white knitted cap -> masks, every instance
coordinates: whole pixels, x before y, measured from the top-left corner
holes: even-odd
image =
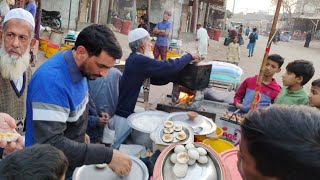
[[[3,22],[4,23],[12,19],[19,19],[24,20],[31,24],[32,27],[35,28],[35,23],[34,18],[31,13],[21,8],[16,8],[11,10],[6,14],[6,15]]]
[[[148,35],[150,34],[143,28],[137,28],[129,32],[128,37],[128,39],[129,43],[130,43],[143,38],[147,36]]]

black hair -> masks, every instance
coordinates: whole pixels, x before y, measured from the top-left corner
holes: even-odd
[[[231,39],[233,40],[239,37],[235,36],[232,36]]]
[[[257,28],[255,26],[253,29],[253,32],[256,32],[257,30]]]
[[[298,77],[302,77],[303,79],[303,81],[301,83],[302,86],[306,84],[313,76],[315,72],[315,70],[313,66],[312,62],[305,60],[295,60],[291,62],[286,66],[287,73],[288,72],[293,73]]]
[[[303,179],[310,180],[318,180],[320,176],[320,120],[320,114],[318,110],[305,106],[296,106],[274,105],[264,109],[259,109],[249,113],[241,125],[242,137],[246,140],[249,153],[255,159],[257,172],[258,170],[263,176],[274,177],[279,180],[299,180]]]
[[[147,20],[148,21],[146,16],[144,15],[140,16],[140,17],[143,21],[146,25],[147,24]]]
[[[120,59],[121,58],[123,53],[120,45],[116,37],[112,31],[107,27],[103,25],[93,24],[83,29],[78,36],[76,40],[74,49],[77,49],[78,46],[84,46],[88,52],[89,56],[99,56],[102,51],[105,51],[107,54],[116,59]]]
[[[320,79],[317,79],[313,81],[311,85],[314,86],[319,87],[320,89]]]
[[[48,144],[38,144],[22,150],[17,151],[11,154],[1,161],[0,166],[0,179],[9,180],[57,180],[61,178],[66,172],[68,167],[68,161],[66,157],[62,151]]]
[[[284,58],[281,56],[277,54],[272,54],[268,56],[268,60],[269,59],[277,63],[278,63],[279,67],[279,68],[283,65],[284,61]]]

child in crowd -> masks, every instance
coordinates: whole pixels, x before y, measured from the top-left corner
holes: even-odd
[[[228,62],[238,65],[238,64],[240,60],[240,46],[238,42],[238,37],[234,36],[233,38],[232,36],[232,44],[231,42],[228,46],[227,57]]]
[[[264,107],[268,106],[272,103],[273,103],[275,99],[281,91],[281,87],[279,85],[273,77],[275,73],[277,73],[281,71],[281,66],[282,66],[284,62],[284,58],[277,54],[272,54],[274,55],[269,55],[267,62],[266,70],[265,71],[262,78],[262,85],[260,93],[260,100],[258,104],[258,107]],[[250,109],[251,102],[253,101],[256,84],[258,76],[256,75],[257,76],[250,77],[244,80],[244,81],[239,88],[236,93],[234,99],[234,104],[236,108],[241,110],[242,113],[247,113]],[[229,109],[230,111],[234,111],[235,109],[231,107]]]
[[[275,101],[275,104],[298,105],[307,105],[308,103],[308,97],[306,93],[303,89],[303,87],[313,76],[315,72],[315,70],[312,63],[308,61],[304,60],[296,60],[294,61],[289,63],[286,68],[287,72],[282,76],[283,85],[287,87],[283,88],[278,96]]]
[[[68,161],[66,157],[62,151],[48,144],[38,144],[28,148],[14,152],[5,158],[0,162],[0,180],[34,180],[38,179],[53,180],[64,180],[66,171],[68,167]]]
[[[316,79],[318,80],[314,80],[312,83],[311,91],[309,97],[309,106],[315,107],[319,109],[320,111],[320,79]]]

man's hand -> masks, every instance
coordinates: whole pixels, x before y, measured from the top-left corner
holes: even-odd
[[[241,103],[237,103],[236,105],[235,103],[236,108],[238,109],[242,109],[243,105]]]
[[[201,61],[200,55],[196,53],[189,53],[192,55],[192,59],[191,63],[197,63]]]
[[[132,165],[132,161],[131,161],[130,157],[125,154],[124,154],[119,151],[114,149],[113,152],[112,160],[111,161],[108,165],[117,175],[122,176],[126,176],[130,173]]]
[[[90,138],[88,134],[85,134],[85,144],[90,144]]]
[[[18,134],[15,129],[16,127],[15,120],[9,115],[4,113],[0,113],[0,132],[4,133],[8,133],[8,132],[12,133],[16,133]],[[19,136],[17,140],[14,142],[0,141],[0,146],[2,149],[3,147],[6,154],[9,154],[17,150],[23,149],[23,141],[21,136]]]

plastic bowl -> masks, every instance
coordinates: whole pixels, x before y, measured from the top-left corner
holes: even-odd
[[[216,139],[220,138],[223,134],[223,132],[222,128],[218,127],[217,127],[215,132],[216,136],[217,137],[211,138],[209,139]],[[202,142],[206,139],[207,139],[206,135],[195,135],[195,142]]]
[[[225,140],[219,139],[205,139],[203,142],[203,143],[208,145],[217,152],[220,153],[221,153],[227,150],[234,148],[234,145],[229,142]]]

